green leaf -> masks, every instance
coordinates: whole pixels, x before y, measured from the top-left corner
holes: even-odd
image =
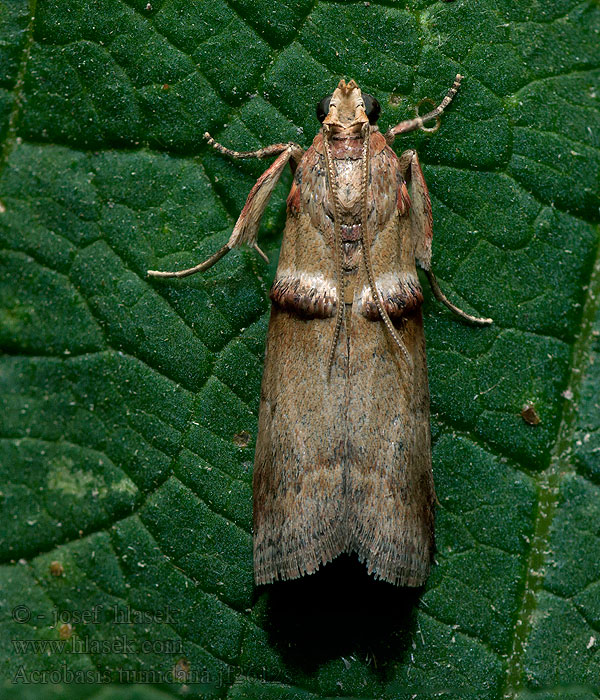
[[[0,373],[1,633],[2,697],[36,697],[169,698],[184,692],[188,697],[267,698],[505,699],[596,698],[600,696],[600,272],[598,249],[600,190],[600,7],[595,0],[355,2],[289,0],[2,0],[0,4]],[[469,328],[428,297],[425,309],[437,493],[437,564],[424,591],[401,590],[372,580],[354,562],[340,559],[315,577],[255,591],[252,584],[251,478],[270,285],[285,217],[286,173],[265,216],[259,237],[272,262],[267,266],[251,251],[235,251],[204,275],[177,281],[148,281],[146,269],[187,268],[223,246],[263,163],[234,163],[206,147],[203,132],[242,151],[290,139],[308,147],[317,129],[314,104],[342,78],[353,78],[382,103],[381,129],[410,117],[421,98],[440,100],[458,71],[466,76],[458,96],[436,134],[410,134],[396,148],[418,148],[432,196],[435,222],[434,269],[451,299],[496,323],[487,329]],[[531,403],[542,422],[532,426],[520,415]]]

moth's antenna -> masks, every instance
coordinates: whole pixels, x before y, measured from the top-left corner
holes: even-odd
[[[343,243],[341,235],[339,203],[338,200],[333,161],[328,138],[324,129],[323,138],[324,152],[330,191],[334,209],[334,256],[338,302],[334,335],[330,350],[327,367],[327,377],[329,379],[334,360],[336,347],[338,343],[345,312],[343,293],[342,267]]]
[[[432,111],[422,116],[418,116],[414,119],[404,121],[387,131],[385,135],[386,142],[390,145],[393,143],[396,136],[418,129],[429,131],[436,131],[439,126],[439,118],[450,104],[460,88],[461,81],[464,76],[457,74],[453,84],[439,105]],[[424,123],[436,118],[436,126],[431,129],[424,126]]]
[[[370,289],[380,316],[395,342],[403,354],[408,366],[412,368],[412,360],[408,351],[405,345],[400,338],[392,323],[375,282],[370,251],[371,242],[368,233],[367,225],[368,219],[368,205],[370,158],[370,129],[368,123],[366,126],[363,147],[362,163],[363,167],[362,188],[362,245],[363,257]]]

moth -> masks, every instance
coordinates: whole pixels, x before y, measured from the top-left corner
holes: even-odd
[[[316,115],[323,126],[306,152],[297,143],[280,143],[249,152],[235,152],[204,136],[215,149],[233,158],[276,158],[251,190],[227,244],[198,266],[177,272],[148,271],[154,277],[184,277],[208,269],[232,249],[246,243],[266,259],[257,242],[259,224],[269,198],[288,162],[294,177],[287,201],[287,217],[276,275],[270,291],[271,307],[261,393],[253,481],[254,576],[256,584],[297,578],[313,572],[342,553],[355,553],[374,577],[402,586],[421,586],[428,577],[434,549],[434,488],[431,459],[428,381],[421,307],[424,300],[415,265],[423,268],[435,297],[466,321],[486,326],[492,319],[472,317],[454,306],[443,294],[431,269],[432,213],[429,194],[416,152],[408,149],[399,158],[390,147],[397,136],[416,129],[436,130],[441,116],[458,91],[462,76],[458,76],[440,104],[427,114],[404,121],[382,134],[376,125],[381,105],[354,82],[341,80],[332,94],[319,102]],[[424,125],[435,119],[436,127],[430,129]]]

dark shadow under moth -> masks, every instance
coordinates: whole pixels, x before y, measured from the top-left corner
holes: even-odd
[[[457,93],[461,78],[459,74],[446,96],[432,112],[398,124],[383,135],[378,130],[379,103],[352,82],[341,81],[335,91],[319,103],[316,113],[323,126],[306,152],[294,143],[276,144],[251,152],[233,152],[204,135],[218,151],[234,158],[276,158],[252,188],[227,245],[201,264],[179,272],[148,271],[154,277],[182,277],[208,269],[234,247],[247,243],[265,257],[256,242],[260,220],[278,179],[289,162],[294,174],[277,272],[270,293],[272,303],[261,392],[254,474],[254,576],[257,584],[296,578],[313,572],[342,553],[355,553],[375,577],[402,586],[421,586],[428,577],[434,549],[434,489],[431,461],[428,381],[421,307],[423,300],[416,264],[426,272],[436,298],[466,321],[485,326],[493,321],[464,314],[444,296],[431,269],[432,218],[430,198],[416,152],[409,149],[398,158],[390,146],[397,135],[425,127],[425,123],[438,119]]]

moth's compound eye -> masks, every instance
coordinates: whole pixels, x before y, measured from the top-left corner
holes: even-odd
[[[323,122],[329,111],[330,104],[332,95],[323,98],[317,105],[316,111],[317,117],[320,123],[324,123]]]
[[[363,101],[365,105],[365,111],[368,117],[370,125],[376,124],[380,114],[381,108],[379,102],[375,98],[368,94],[362,93]]]

